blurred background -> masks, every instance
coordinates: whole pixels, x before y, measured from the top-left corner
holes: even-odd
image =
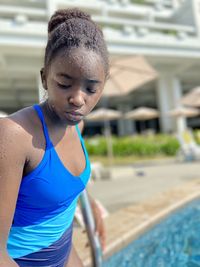
[[[153,216],[163,212],[165,208],[184,200],[188,195],[190,200],[199,195],[200,125],[199,107],[200,101],[200,0],[11,0],[0,0],[0,117],[4,117],[13,112],[38,102],[46,96],[40,82],[40,70],[43,65],[44,51],[47,39],[47,22],[56,9],[77,7],[88,12],[101,27],[104,33],[110,56],[110,78],[107,82],[101,100],[92,112],[85,118],[84,139],[91,159],[92,177],[88,190],[98,200],[104,217],[108,217],[107,225],[108,243],[118,238],[123,241],[128,231],[144,224],[148,227],[152,225]],[[132,267],[135,263],[142,267],[171,266],[199,266],[200,251],[199,246],[199,225],[200,218],[193,219],[196,226],[188,226],[188,221],[199,216],[199,203],[192,214],[184,220],[180,216],[180,222],[174,224],[174,219],[171,221],[175,231],[167,225],[163,227],[156,241],[156,235],[149,239],[153,243],[146,246],[147,242],[138,251],[129,265],[127,256],[117,264],[105,266],[121,266],[122,261]],[[82,258],[85,259],[85,246],[81,248],[80,235],[78,235],[76,246]],[[76,219],[81,226],[80,213],[76,212]],[[162,239],[166,229],[170,232],[164,235],[168,240]],[[174,254],[180,262],[174,261]],[[170,266],[169,257],[173,258]],[[143,253],[147,246],[147,254]],[[169,240],[169,250],[166,244]],[[188,265],[182,263],[189,261]],[[172,238],[168,238],[171,232]],[[182,242],[184,234],[186,238]]]
[[[138,160],[165,159],[169,158],[181,162],[190,162],[199,160],[200,156],[199,139],[200,135],[198,130],[200,125],[199,109],[200,79],[200,29],[199,0],[68,0],[0,0],[0,103],[1,117],[38,102],[44,95],[40,79],[40,70],[43,65],[44,50],[47,39],[47,23],[50,17],[56,9],[77,7],[90,13],[93,19],[102,27],[107,43],[110,56],[110,78],[107,82],[101,100],[85,121],[84,135],[87,148],[93,162],[107,166],[115,166],[132,164]],[[97,166],[96,171],[96,177],[102,177]]]
[[[119,136],[133,134],[151,127],[156,132],[176,132],[176,119],[165,115],[168,111],[178,106],[183,95],[199,85],[200,81],[199,69],[200,65],[200,45],[198,41],[200,33],[200,26],[198,1],[191,0],[84,0],[0,0],[0,110],[10,113],[39,101],[38,100],[40,82],[39,71],[43,64],[44,49],[47,37],[47,21],[54,11],[59,8],[79,7],[91,14],[93,19],[102,27],[109,48],[111,64],[111,77],[106,86],[103,97],[97,108],[103,106],[120,111],[124,113],[142,106],[153,108],[158,110],[160,114],[157,118],[149,118],[142,123],[136,119],[127,120],[117,119],[111,123],[112,133]],[[101,134],[103,122],[98,122],[88,122],[85,129],[85,135]],[[199,117],[188,119],[188,127],[198,128],[200,121]]]

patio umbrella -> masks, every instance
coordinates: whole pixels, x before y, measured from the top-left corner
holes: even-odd
[[[178,107],[174,109],[169,111],[167,114],[170,116],[175,117],[194,117],[199,115],[200,114],[199,110],[195,108],[185,107]]]
[[[133,110],[126,113],[125,114],[125,119],[132,119],[142,121],[153,119],[158,117],[159,115],[159,114],[158,110],[152,108],[144,107],[140,107],[138,108],[137,108]]]
[[[105,135],[107,144],[109,161],[110,161],[110,165],[112,163],[113,155],[112,143],[110,125],[110,121],[118,119],[122,116],[122,112],[118,111],[112,109],[100,108],[90,113],[85,119],[88,121],[103,121],[104,123]]]
[[[146,120],[156,118],[159,116],[159,112],[155,109],[146,107],[140,107],[126,113],[125,116],[126,119],[131,119],[142,120]]]
[[[0,111],[0,118],[2,118],[8,116],[8,114],[2,111]]]
[[[183,105],[195,107],[200,107],[200,87],[197,87],[193,89],[193,90],[186,94],[182,97],[181,102]]]
[[[136,89],[140,86],[152,80],[153,80],[157,77],[157,73],[142,56],[123,56],[117,57],[111,59],[110,66],[110,76],[108,80],[105,85],[104,92],[103,90],[103,95],[106,96],[124,95]]]
[[[119,111],[111,109],[103,108],[98,108],[100,109],[96,109],[96,110],[91,112],[86,118],[86,120],[91,121],[108,121],[117,119],[121,117],[122,115],[123,114]]]
[[[186,117],[194,117],[199,115],[200,113],[198,109],[194,108],[179,106],[181,107],[178,107],[169,111],[167,114],[168,115],[172,117],[176,117],[177,118],[176,122],[177,124],[177,128],[179,133],[183,132],[187,127],[184,120],[181,118]]]

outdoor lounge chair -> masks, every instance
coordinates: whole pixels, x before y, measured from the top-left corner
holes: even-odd
[[[111,177],[111,173],[108,168],[105,168],[101,162],[92,162],[91,165],[91,177],[93,180],[110,179]]]
[[[186,161],[200,160],[200,146],[196,143],[193,135],[191,130],[189,129],[185,130],[185,131],[178,134],[177,135],[178,140],[180,144],[180,149],[178,153],[178,157],[181,157]]]

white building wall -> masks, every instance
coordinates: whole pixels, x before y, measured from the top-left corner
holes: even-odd
[[[194,15],[194,5],[193,0],[187,0],[182,2],[178,10],[176,11],[171,19],[171,22],[179,24],[178,23],[185,25],[189,25],[194,26],[196,25]]]
[[[147,5],[133,5],[131,1],[83,0],[36,0],[32,1],[12,0],[6,1],[0,0],[0,67],[2,78],[0,75],[0,98],[2,105],[6,105],[5,99],[14,98],[14,94],[7,94],[3,84],[12,84],[12,87],[6,91],[12,89],[19,99],[19,103],[24,103],[25,106],[32,101],[33,88],[37,85],[36,78],[39,72],[40,63],[43,56],[47,33],[47,22],[52,13],[58,8],[77,6],[92,14],[93,19],[104,24],[103,28],[110,53],[117,55],[126,55],[141,54],[151,57],[152,61],[162,58],[162,63],[165,67],[165,58],[170,58],[178,64],[182,58],[195,59],[200,61],[200,10],[200,0],[146,0]],[[175,106],[170,103],[175,103],[180,96],[181,90],[175,77],[168,81],[169,77],[161,73],[161,77],[157,84],[158,102],[161,112],[161,123],[163,131],[169,131],[174,130],[175,125],[174,120],[165,116],[164,112]],[[31,82],[34,79],[35,84],[30,82],[30,98],[26,102],[19,97],[18,90],[24,82],[24,76],[29,77]],[[131,133],[134,129],[134,125],[127,121],[123,126],[118,126]],[[27,78],[25,83],[29,84],[29,80]],[[15,77],[19,73],[22,77]],[[9,74],[13,74],[12,78]],[[16,84],[20,84],[17,88]]]
[[[182,131],[185,129],[186,125],[186,119],[182,117],[183,118],[173,118],[168,115],[168,112],[178,106],[181,106],[182,89],[181,82],[178,78],[172,74],[162,73],[159,78],[157,84],[157,96],[160,113],[160,126],[162,131],[165,132],[176,132],[181,130]]]
[[[178,23],[185,25],[188,25],[195,26],[196,32],[198,35],[199,37],[200,35],[200,0],[185,0],[184,2],[183,0],[179,8],[174,14],[171,19],[171,22],[179,24]]]
[[[135,124],[133,120],[126,120],[122,118],[117,121],[118,133],[120,136],[127,135],[131,135],[135,133]],[[127,105],[123,104],[118,104],[117,108],[123,113],[125,113],[131,110],[131,105],[125,104]]]
[[[168,76],[166,75],[160,75],[160,76],[157,82],[157,98],[160,114],[160,127],[163,132],[168,132],[172,131],[173,127],[172,124],[172,120],[168,117],[166,115],[167,113],[170,109],[170,100],[169,91],[171,87],[169,81]]]

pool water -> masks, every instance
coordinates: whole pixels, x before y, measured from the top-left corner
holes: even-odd
[[[103,267],[200,267],[200,200],[196,200],[186,206],[168,217],[163,221],[155,226],[149,231],[123,249],[119,252],[115,254],[104,262]]]

